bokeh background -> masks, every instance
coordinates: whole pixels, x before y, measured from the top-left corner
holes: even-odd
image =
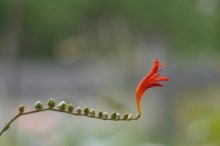
[[[129,122],[110,122],[50,112],[40,113],[22,117],[14,123],[10,129],[0,137],[0,145],[9,146],[65,146],[69,145],[86,146],[198,146],[220,146],[220,32],[220,0],[214,0],[147,0],[138,0],[134,1],[126,0],[83,0],[79,1],[69,0],[22,0],[18,1],[8,0],[0,0],[0,127],[3,127],[8,120],[17,113],[18,104],[25,104],[27,109],[32,109],[35,101],[40,100],[45,102],[51,97],[57,101],[64,100],[71,102],[76,106],[88,106],[97,110],[101,109],[110,113],[114,111],[121,112],[136,113],[135,96],[135,90],[138,83],[148,71],[155,57],[167,64],[161,73],[170,78],[163,88],[155,88],[146,92],[142,100],[142,116],[140,120]]]

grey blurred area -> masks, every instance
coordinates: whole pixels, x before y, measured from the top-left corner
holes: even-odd
[[[116,111],[122,114],[126,112],[136,114],[135,93],[136,86],[149,70],[155,58],[166,64],[161,72],[161,76],[168,76],[169,80],[163,88],[152,88],[144,94],[141,104],[143,114],[140,120],[132,122],[109,122],[79,117],[71,117],[67,115],[49,112],[22,117],[14,123],[10,129],[0,139],[0,145],[14,146],[59,145],[97,146],[106,145],[131,146],[135,145],[142,146],[193,146],[197,145],[204,146],[218,146],[220,137],[220,111],[219,107],[220,55],[220,24],[220,0],[172,1],[144,1],[140,0],[134,1],[117,0],[109,1],[92,1],[88,0],[76,1],[20,0],[19,2],[0,0],[0,7],[0,128],[17,112],[18,105],[24,104],[27,109],[33,109],[33,105],[36,100],[40,100],[45,103],[49,98],[54,98],[57,102],[64,100],[77,106],[93,108],[97,111],[101,109],[109,113]]]

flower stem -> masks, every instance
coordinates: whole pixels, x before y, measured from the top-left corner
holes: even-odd
[[[101,120],[117,121],[125,121],[138,120],[141,116],[140,112],[136,117],[133,118],[132,116],[130,119],[126,119],[120,118],[116,120],[115,119],[111,119],[111,117],[103,118],[96,115],[93,116],[86,114],[74,112],[70,112],[65,110],[56,109],[52,108],[44,108],[42,109],[38,109],[25,112],[21,113],[19,113],[9,121],[1,131],[0,134],[0,136],[6,131],[9,129],[11,124],[17,119],[22,116],[31,114],[36,113],[42,112],[45,111],[52,111],[64,113],[76,116],[82,116],[86,117],[93,118]]]

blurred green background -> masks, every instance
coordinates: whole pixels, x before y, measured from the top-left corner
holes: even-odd
[[[21,117],[0,139],[0,145],[11,146],[65,146],[69,145],[86,146],[185,146],[220,146],[220,26],[220,0],[164,0],[138,0],[134,1],[124,0],[83,0],[79,1],[69,0],[36,0],[22,0],[18,1],[8,0],[0,0],[0,116],[0,128],[16,113],[18,104],[25,104],[27,109],[32,109],[33,104],[37,99],[45,102],[51,97],[57,101],[64,100],[71,102],[76,106],[88,106],[97,110],[101,109],[111,113],[111,111],[136,113],[135,96],[135,87],[148,71],[154,59],[157,58],[168,65],[162,70],[162,75],[167,76],[171,79],[166,83],[164,88],[155,88],[146,92],[142,100],[142,116],[140,120],[129,122],[117,122],[101,121],[80,117],[73,117],[56,113],[48,112]]]

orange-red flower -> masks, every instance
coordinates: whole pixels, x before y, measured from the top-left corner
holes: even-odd
[[[166,65],[164,64],[159,64],[159,61],[156,59],[155,59],[153,64],[149,72],[138,85],[136,89],[136,101],[138,112],[141,113],[140,104],[141,99],[144,92],[146,90],[152,87],[162,87],[163,85],[158,82],[163,81],[168,81],[168,78],[166,77],[160,77],[160,72],[159,67],[162,67]]]

